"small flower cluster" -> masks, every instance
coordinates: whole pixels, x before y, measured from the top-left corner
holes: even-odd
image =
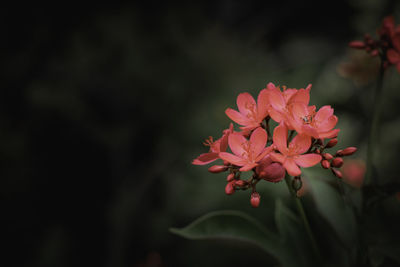
[[[376,40],[372,38],[370,34],[365,34],[363,41],[353,41],[349,43],[350,48],[362,49],[369,53],[372,56],[380,56],[385,69],[391,65],[395,65],[399,73],[400,71],[400,25],[395,25],[394,18],[393,16],[389,16],[384,18],[381,28],[377,30],[378,39]]]
[[[328,153],[323,153],[324,149],[330,148],[336,145],[339,129],[334,129],[338,121],[331,106],[323,106],[317,111],[316,106],[309,105],[311,85],[305,88],[297,89],[276,86],[270,82],[265,89],[261,90],[256,101],[249,93],[241,93],[237,98],[238,111],[230,108],[225,111],[226,115],[240,126],[241,131],[234,131],[232,122],[229,128],[223,131],[222,136],[216,140],[211,137],[204,142],[204,146],[209,146],[209,152],[199,155],[192,163],[196,165],[206,165],[219,159],[223,159],[223,165],[213,165],[208,170],[213,173],[218,173],[228,171],[227,182],[225,189],[226,194],[231,195],[237,190],[252,189],[250,202],[253,207],[257,207],[260,202],[260,196],[256,190],[256,184],[262,180],[276,183],[284,179],[286,173],[296,178],[292,180],[292,186],[295,191],[301,189],[301,168],[311,167],[319,163],[325,168],[331,169],[335,176],[341,178],[341,173],[338,169],[343,163],[342,156],[353,154],[357,149],[352,147],[337,151],[334,157]],[[248,179],[240,179],[241,172],[253,171],[253,175]],[[270,123],[272,119],[278,124],[271,135]],[[331,140],[325,144],[326,138]],[[228,146],[231,152],[227,152]]]

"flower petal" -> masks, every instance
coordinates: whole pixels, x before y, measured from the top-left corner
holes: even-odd
[[[333,115],[334,111],[332,107],[328,105],[325,106],[321,107],[317,113],[316,114],[314,118],[314,120],[318,122],[318,123],[322,123],[323,122]]]
[[[283,163],[283,167],[287,170],[288,174],[292,176],[299,176],[301,175],[301,171],[299,167],[297,165],[292,158],[287,158],[285,162]]]
[[[271,146],[264,148],[264,149],[257,157],[255,161],[257,162],[263,159],[266,155],[270,154],[273,150],[274,149],[273,146]]]
[[[267,132],[262,128],[260,127],[253,131],[253,132],[250,137],[250,150],[252,154],[253,152],[253,158],[257,157],[264,149],[266,145],[268,137]]]
[[[245,165],[241,168],[238,170],[243,172],[245,171],[249,171],[258,165],[257,163],[249,163]]]
[[[329,131],[335,127],[338,121],[338,120],[337,116],[333,115],[326,120],[320,124],[318,126],[318,131],[321,132],[325,132]]]
[[[293,151],[297,155],[305,153],[310,147],[311,145],[311,137],[307,135],[303,134],[297,134],[290,143],[289,146],[289,150]]]
[[[256,103],[254,99],[250,94],[246,92],[247,93],[241,93],[237,98],[237,105],[240,112],[241,113],[246,116],[253,111],[256,111]]]
[[[306,155],[301,155],[297,157],[294,158],[295,163],[300,166],[303,167],[309,167],[313,166],[317,164],[321,161],[322,158],[321,155],[317,154],[304,154]]]
[[[218,153],[204,153],[200,155],[197,158],[192,161],[192,164],[197,165],[205,165],[214,161],[218,159],[219,158]]]
[[[283,164],[285,162],[286,158],[287,157],[283,155],[278,153],[272,152],[270,154],[271,159],[275,162],[278,162]]]
[[[311,85],[310,85],[305,89],[299,89],[296,93],[296,94],[291,97],[290,102],[291,103],[297,103],[295,102],[306,104],[304,105],[308,105],[310,100],[310,93]]]
[[[273,143],[282,154],[286,155],[288,151],[287,146],[287,139],[288,137],[287,128],[284,124],[283,122],[274,129],[273,138]]]
[[[278,111],[282,111],[286,106],[286,103],[281,91],[279,89],[275,88],[276,89],[269,90],[269,102],[274,109]]]
[[[257,100],[257,118],[260,122],[261,121],[268,115],[269,100],[268,94],[269,96],[269,94],[267,89],[263,89],[259,94]]]
[[[334,129],[334,130],[327,132],[323,133],[319,133],[319,134],[318,138],[322,139],[329,138],[333,138],[337,136],[340,130],[341,129]]]
[[[250,122],[248,118],[239,112],[230,108],[228,108],[227,110],[226,108],[225,114],[232,120],[237,123],[241,125],[248,125]]]
[[[249,145],[247,144],[248,142],[244,136],[239,133],[233,133],[229,135],[228,140],[229,146],[234,154],[240,157],[246,152],[245,150],[245,146]]]
[[[227,152],[221,152],[220,151],[219,156],[222,160],[228,161],[228,162],[237,166],[243,166],[247,164],[248,162],[240,157],[237,156]]]

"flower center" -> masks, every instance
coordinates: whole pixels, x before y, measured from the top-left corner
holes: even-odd
[[[252,142],[248,141],[241,144],[241,145],[244,151],[243,152],[241,156],[244,158],[246,158],[251,162],[253,162],[253,154],[251,150],[251,143]]]
[[[248,111],[247,115],[246,116],[247,118],[256,120],[257,118],[256,105],[253,103],[247,103],[246,102],[245,107]]]

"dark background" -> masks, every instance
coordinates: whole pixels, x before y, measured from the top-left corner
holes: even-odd
[[[183,226],[206,212],[219,209],[238,209],[262,218],[266,213],[262,206],[256,210],[250,208],[247,191],[229,197],[224,194],[224,176],[208,174],[206,167],[191,166],[190,161],[205,150],[200,142],[210,135],[218,137],[229,122],[223,111],[228,107],[236,108],[235,101],[238,92],[249,91],[255,96],[269,82],[300,88],[313,83],[311,102],[318,105],[332,105],[339,117],[343,144],[360,146],[359,158],[364,158],[368,117],[370,80],[360,85],[340,76],[337,71],[339,64],[350,59],[347,43],[367,32],[374,34],[384,16],[394,14],[399,23],[399,3],[395,1],[336,1],[324,2],[283,0],[246,2],[227,1],[174,4],[161,1],[85,6],[66,2],[44,7],[20,5],[5,7],[0,10],[2,41],[1,57],[2,71],[0,105],[0,181],[2,234],[1,239],[6,248],[0,260],[0,266],[160,266],[210,266],[242,266],[265,263],[264,255],[254,247],[229,243],[188,241],[170,234],[167,228]],[[386,179],[397,175],[392,161],[399,146],[398,109],[395,103],[399,98],[397,73],[392,68],[386,86],[387,101],[384,113],[385,133],[390,132],[390,139],[380,147],[386,152],[378,164]]]

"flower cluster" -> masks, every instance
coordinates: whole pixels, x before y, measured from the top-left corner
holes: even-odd
[[[395,65],[399,73],[400,71],[400,25],[395,25],[394,18],[393,16],[389,16],[384,18],[381,28],[377,30],[378,39],[373,39],[370,34],[365,34],[363,41],[353,41],[349,43],[350,47],[358,49],[362,49],[369,53],[372,56],[379,56],[381,57],[384,68],[386,68],[391,65]]]
[[[237,104],[238,110],[228,108],[225,112],[230,119],[240,125],[240,131],[234,131],[233,124],[222,133],[222,137],[216,140],[210,137],[203,144],[210,147],[209,152],[199,155],[192,163],[196,165],[206,165],[219,159],[223,160],[223,165],[214,165],[209,168],[209,172],[216,173],[229,171],[225,192],[229,195],[240,189],[252,189],[251,200],[251,205],[256,208],[260,202],[260,196],[256,190],[256,184],[260,181],[278,182],[284,179],[286,173],[291,176],[295,177],[292,188],[296,191],[301,188],[301,169],[313,166],[319,163],[326,169],[331,169],[335,176],[341,179],[342,175],[338,169],[343,163],[342,157],[354,153],[357,149],[352,147],[337,151],[334,157],[323,150],[336,146],[339,129],[334,129],[339,119],[334,114],[333,108],[327,105],[322,107],[318,110],[315,105],[309,105],[311,85],[301,89],[288,88],[276,86],[270,82],[265,89],[261,90],[256,101],[249,93],[241,93],[237,98]],[[240,179],[241,172],[253,171],[252,177],[248,179]],[[275,121],[277,125],[271,134],[271,120]]]

